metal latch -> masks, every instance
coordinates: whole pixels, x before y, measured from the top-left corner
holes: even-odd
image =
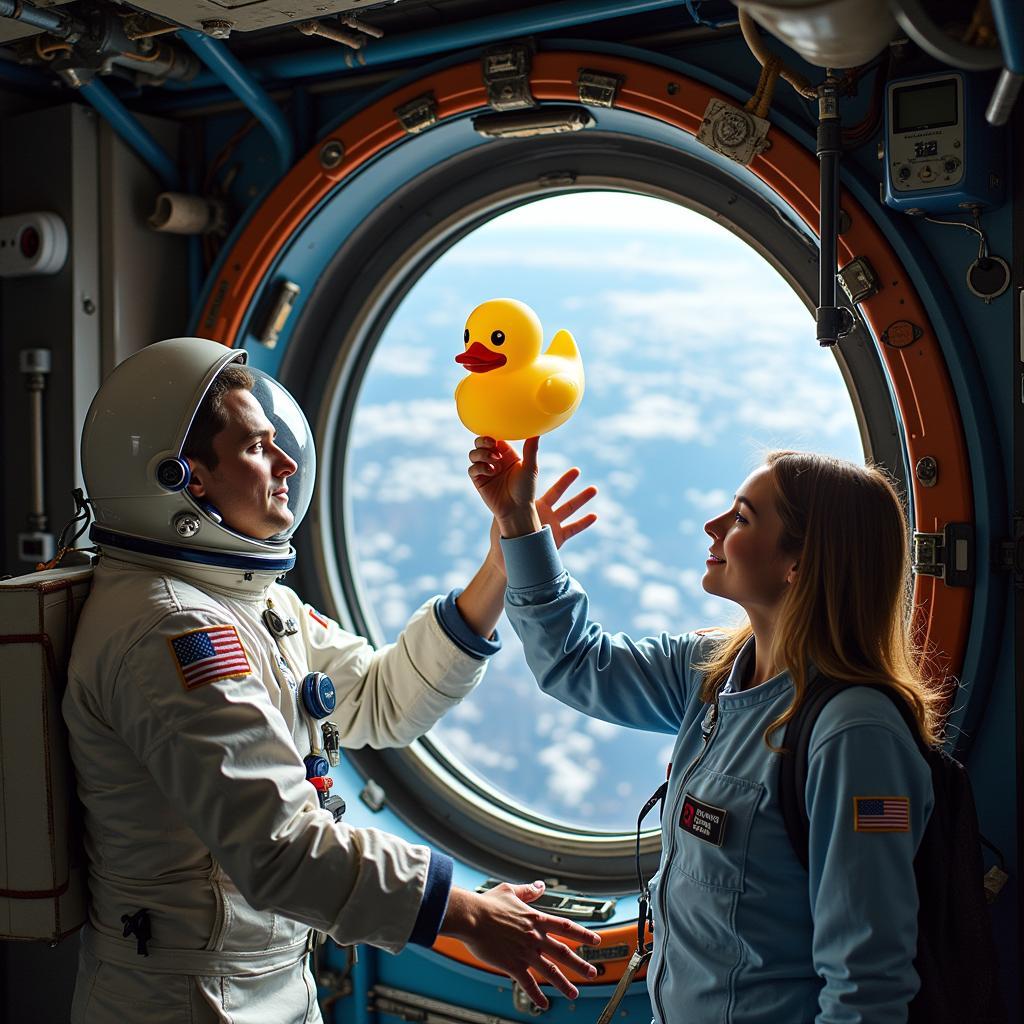
[[[537,106],[530,90],[529,78],[532,62],[532,47],[525,43],[514,43],[492,48],[484,53],[482,59],[482,76],[487,89],[489,105],[497,111],[515,110]]]
[[[579,100],[584,104],[609,108],[613,106],[619,90],[624,80],[623,76],[580,68],[577,84]]]
[[[395,109],[395,113],[404,130],[410,134],[416,134],[423,131],[437,123],[437,102],[433,93],[429,92],[413,99]]]
[[[881,288],[876,274],[869,260],[865,257],[856,257],[838,271],[839,282],[852,303],[856,304],[876,294]]]
[[[948,523],[942,533],[913,532],[912,569],[915,574],[941,578],[949,586],[972,586],[974,582],[975,549],[974,526],[968,523]]]
[[[698,142],[719,153],[746,166],[760,153],[767,149],[770,145],[767,135],[771,127],[770,122],[714,97],[709,101],[696,137]]]
[[[616,902],[615,898],[598,898],[560,892],[548,888],[546,892],[536,900],[532,900],[530,905],[555,915],[574,919],[607,921],[615,911]],[[485,892],[501,884],[498,880],[489,879],[476,888],[478,893]]]

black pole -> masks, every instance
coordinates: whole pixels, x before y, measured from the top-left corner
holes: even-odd
[[[819,299],[816,314],[817,338],[819,345],[825,347],[834,345],[852,326],[847,310],[836,307],[837,232],[839,209],[839,172],[841,149],[841,124],[839,116],[837,82],[830,73],[818,90],[819,114],[816,150],[820,167],[820,208],[819,231],[820,242]]]

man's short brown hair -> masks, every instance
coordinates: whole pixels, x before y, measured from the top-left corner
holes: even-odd
[[[224,397],[229,391],[242,389],[251,391],[255,383],[255,377],[240,363],[232,363],[225,367],[213,380],[202,401],[189,429],[183,448],[183,455],[201,462],[209,469],[214,469],[219,461],[213,447],[213,439],[229,424],[223,401]]]

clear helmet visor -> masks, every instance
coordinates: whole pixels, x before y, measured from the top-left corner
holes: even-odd
[[[288,480],[288,506],[294,517],[291,526],[270,538],[270,542],[284,542],[290,539],[304,518],[311,503],[316,476],[316,454],[312,433],[304,414],[290,393],[271,376],[254,368],[248,368],[256,379],[252,394],[260,404],[276,432],[274,443],[285,452],[297,466]]]
[[[267,498],[258,475],[255,486],[250,492],[248,479],[243,475],[239,480],[240,486],[231,490],[220,503],[195,501],[204,512],[215,510],[224,519],[219,525],[230,532],[274,546],[287,544],[305,517],[311,502],[316,476],[316,456],[312,433],[303,412],[290,393],[269,374],[250,366],[245,366],[245,371],[254,381],[248,392],[262,411],[260,429],[266,429],[267,422],[274,440],[261,451],[271,489],[279,483],[288,490],[286,494]],[[261,527],[266,520],[262,503],[265,499],[274,512],[285,502],[292,521],[268,536]],[[246,416],[256,412],[246,398]],[[258,474],[264,470],[257,468],[251,471]],[[254,465],[243,461],[244,466]],[[281,458],[280,451],[288,458]],[[224,467],[225,474],[231,471]]]

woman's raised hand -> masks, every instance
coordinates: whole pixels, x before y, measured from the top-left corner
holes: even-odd
[[[560,548],[564,542],[589,528],[598,518],[596,513],[590,512],[575,519],[570,519],[597,494],[597,488],[592,485],[583,488],[563,503],[558,504],[567,490],[580,477],[580,470],[574,467],[562,474],[536,502],[537,509],[542,525],[550,527],[556,547]]]

